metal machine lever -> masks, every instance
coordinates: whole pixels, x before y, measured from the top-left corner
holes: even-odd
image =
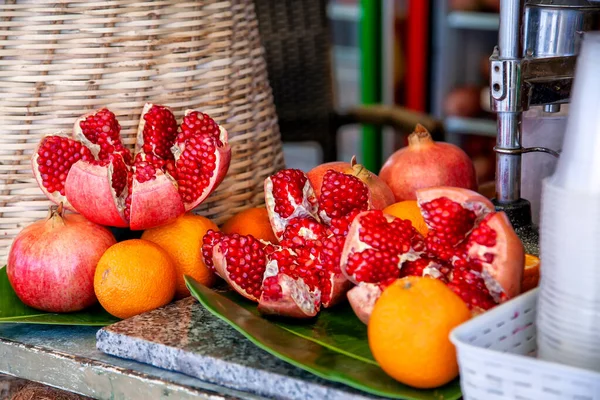
[[[541,152],[549,154],[557,158],[560,156],[560,152],[547,148],[543,147],[539,147],[519,148],[514,149],[498,148],[496,145],[493,150],[497,153],[511,155],[518,155],[526,153],[537,152]]]

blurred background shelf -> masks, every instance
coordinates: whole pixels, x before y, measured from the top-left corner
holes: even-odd
[[[497,131],[496,122],[492,120],[472,118],[454,117],[447,117],[444,121],[447,132],[451,134],[475,134],[485,136],[496,137]]]
[[[489,86],[489,58],[497,41],[499,18],[494,0],[381,0],[382,76],[383,103],[403,106],[430,114],[443,121],[446,129],[445,140],[460,146],[481,166],[481,180],[493,179],[496,127],[495,116],[487,110],[484,87]],[[332,62],[333,92],[335,109],[347,109],[361,104],[361,56],[359,38],[362,13],[361,0],[312,0],[323,5],[322,17],[327,19],[331,36],[329,55]],[[320,147],[314,143],[284,143],[287,166],[307,169],[321,162]],[[337,159],[349,160],[353,154],[362,157],[361,127],[356,125],[341,127],[337,137]],[[395,150],[406,145],[406,136],[411,132],[398,132],[386,129],[381,153],[384,159]]]
[[[357,4],[343,3],[332,1],[327,4],[327,14],[329,19],[339,21],[345,20],[346,21],[352,21],[358,23],[361,15],[360,8]]]
[[[497,32],[499,28],[499,15],[497,14],[480,12],[452,11],[447,15],[447,21],[448,27],[456,29],[463,29],[478,30],[493,31]]]

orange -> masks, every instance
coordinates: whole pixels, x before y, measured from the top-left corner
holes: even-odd
[[[269,220],[267,211],[265,207],[258,207],[245,210],[233,216],[224,223],[221,228],[223,232],[228,234],[233,233],[237,233],[241,235],[251,235],[258,239],[265,240],[274,243],[278,242],[274,234]]]
[[[540,259],[536,256],[529,254],[525,254],[525,268],[523,274],[521,285],[521,292],[523,293],[532,289],[538,286],[540,275]]]
[[[399,218],[411,221],[413,227],[423,235],[427,235],[428,231],[428,228],[423,217],[422,216],[418,205],[416,200],[407,200],[405,201],[397,202],[385,208],[383,212]]]
[[[209,287],[215,284],[216,278],[213,272],[208,269],[204,263],[201,252],[203,237],[209,229],[218,230],[217,225],[205,217],[188,213],[166,225],[147,230],[143,233],[141,238],[155,243],[165,250],[174,262],[177,274],[176,298],[188,297],[190,293],[185,284],[184,275],[189,275],[199,282]]]
[[[455,348],[449,339],[449,333],[456,326],[470,319],[471,312],[461,298],[439,280],[431,278],[410,276],[396,281],[386,289],[376,303],[368,323],[368,339],[370,348],[374,357],[384,371],[393,378],[405,384],[418,388],[433,388],[446,384],[459,374]]]
[[[138,239],[133,239],[118,243],[110,247],[103,255],[99,261],[94,275],[94,289],[100,303],[105,310],[116,317],[124,319],[149,311],[168,304],[174,298],[176,283],[176,274],[173,262],[167,253],[159,246],[149,241]]]

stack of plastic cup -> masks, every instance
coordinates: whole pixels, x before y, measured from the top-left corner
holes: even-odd
[[[600,371],[600,33],[586,33],[577,64],[571,104],[562,152],[554,175],[544,181],[542,195],[540,244],[542,267],[537,310],[537,331],[538,357],[547,360]]]

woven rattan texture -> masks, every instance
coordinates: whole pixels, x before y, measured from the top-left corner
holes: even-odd
[[[330,132],[330,117],[334,107],[331,65],[331,40],[326,11],[327,0],[255,0],[261,37],[266,51],[269,76],[275,100],[283,141],[325,140],[333,137]]]
[[[4,262],[12,239],[23,226],[46,215],[49,204],[33,179],[30,167],[31,153],[42,135],[71,130],[75,117],[102,107],[110,108],[119,118],[125,143],[133,147],[139,116],[145,101],[171,106],[179,120],[187,108],[198,109],[209,114],[228,130],[233,154],[228,176],[218,189],[197,211],[219,223],[233,214],[263,201],[262,188],[264,178],[283,166],[283,152],[253,2],[249,0],[198,0],[192,1],[170,0],[116,0],[94,1],[0,0],[0,262]]]

